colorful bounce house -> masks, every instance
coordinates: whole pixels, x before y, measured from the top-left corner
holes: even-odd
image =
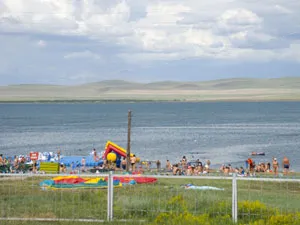
[[[67,167],[71,166],[72,162],[79,166],[82,166],[81,163],[82,158],[84,158],[86,162],[86,167],[92,167],[101,166],[104,162],[104,160],[115,163],[117,167],[120,167],[122,157],[126,158],[127,156],[127,152],[125,149],[110,141],[107,141],[104,151],[99,155],[94,156],[92,151],[90,155],[84,156],[65,156],[61,155],[59,160],[58,157],[52,152],[46,152],[42,153],[36,152],[31,152],[29,157],[37,161],[39,167],[40,162],[55,162],[66,165]],[[139,162],[139,158],[137,158],[137,162]],[[34,158],[32,157],[34,154]],[[133,156],[133,154],[130,155]]]
[[[105,148],[105,153],[104,151],[103,159],[106,159],[107,161],[116,162],[120,162],[121,158],[122,157],[126,158],[127,156],[127,151],[125,149],[110,141],[107,141]],[[139,162],[139,160],[141,159],[137,158],[137,162]],[[135,154],[130,154],[130,156],[133,156]]]
[[[77,162],[80,164],[82,157],[85,157],[86,161],[86,166],[91,167],[92,167],[104,164],[103,163],[104,158],[108,161],[116,163],[117,165],[121,163],[121,158],[123,157],[127,158],[127,152],[125,149],[110,141],[107,141],[106,145],[105,146],[104,153],[101,154],[103,155],[98,155],[95,160],[94,154],[93,156],[92,153],[88,156],[67,156],[61,157],[60,162],[60,163],[64,163],[67,166],[71,166],[69,165],[73,162]],[[137,157],[137,161],[139,160]],[[130,155],[133,156],[133,154]]]
[[[40,183],[40,185],[44,190],[49,189],[56,190],[54,189],[85,188],[107,188],[107,177],[91,177],[89,178],[77,176],[59,176],[49,180],[45,180]],[[125,185],[129,185],[151,183],[155,183],[157,180],[157,178],[138,175],[140,176],[120,175],[113,175],[113,183],[114,187],[121,187]],[[108,141],[105,147],[105,151],[101,159],[105,159],[111,162],[116,162],[117,165],[119,160],[120,162],[122,157],[127,157],[127,151],[121,147],[110,141]],[[138,157],[136,161],[139,161]],[[133,156],[133,154],[130,155]]]

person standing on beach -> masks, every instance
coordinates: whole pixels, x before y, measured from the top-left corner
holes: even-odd
[[[37,161],[36,160],[32,160],[32,164],[33,162],[32,167],[32,171],[33,173],[37,173]]]
[[[285,156],[283,159],[283,163],[282,161],[283,167],[283,171],[284,175],[287,175],[289,171],[290,166],[290,162],[288,158]]]
[[[58,148],[57,155],[58,162],[60,162],[60,160],[61,150],[59,149]]]
[[[70,165],[71,169],[71,174],[74,174],[76,169],[76,165],[73,160]]]
[[[209,173],[209,170],[211,162],[208,158],[208,160],[206,160],[206,164],[205,167],[207,172]]]
[[[4,166],[5,165],[3,157],[3,154],[0,154],[0,166]]]
[[[85,169],[86,164],[86,160],[84,156],[81,160],[81,171],[84,172],[85,172],[85,171],[86,167]]]
[[[187,167],[187,160],[186,156],[183,156],[181,162],[182,166],[182,170],[185,171],[186,171]]]
[[[249,170],[249,165],[248,160],[245,160],[245,169],[248,170]]]
[[[166,169],[168,172],[172,170],[172,168],[171,164],[169,160],[167,160],[166,165]]]
[[[136,167],[135,163],[136,165],[136,157],[134,154],[131,158],[130,156],[131,168],[132,166],[132,172],[135,171]]]
[[[157,172],[159,172],[161,167],[161,164],[160,160],[157,160],[156,164],[157,166]]]
[[[95,162],[98,162],[99,161],[99,157],[98,157],[96,149],[94,147],[93,152],[93,157]]]
[[[278,164],[277,158],[273,158],[273,162],[272,162],[274,174],[277,175],[278,175],[279,163]]]
[[[126,170],[127,162],[126,158],[124,156],[121,162],[121,165],[123,170]]]
[[[253,158],[248,158],[247,162],[248,160],[248,166],[249,170],[248,171],[250,176],[253,176],[254,174],[254,167],[255,169],[254,163],[252,159]]]

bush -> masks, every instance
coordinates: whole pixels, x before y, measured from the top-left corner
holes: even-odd
[[[173,211],[180,212],[178,213],[186,212],[187,210],[187,205],[182,195],[177,195],[179,196],[172,197],[167,203],[167,210],[172,212]]]
[[[209,221],[209,216],[206,214],[201,215],[199,216],[195,216],[189,213],[185,212],[180,214],[170,213],[162,213],[156,218],[155,223],[155,224],[159,224],[163,225],[165,224],[184,225],[188,224],[192,225],[197,224],[208,225],[212,224]]]
[[[233,224],[231,216],[231,205],[227,202],[220,202],[216,205],[212,206],[207,213],[199,215],[195,215],[189,212],[188,211],[186,203],[184,200],[183,196],[175,196],[168,201],[167,209],[168,207],[169,212],[164,213],[160,213],[155,219],[154,224],[163,225],[171,224],[182,225],[188,224],[215,225],[213,224],[224,225]],[[239,224],[260,225],[300,225],[300,213],[290,214],[279,214],[278,210],[274,208],[271,208],[262,203],[258,201],[251,202],[249,201],[243,201],[238,204],[238,213],[239,217],[238,220]]]
[[[283,225],[281,224],[290,225],[299,225],[300,223],[300,219],[299,215],[295,214],[287,214],[285,215],[277,215],[271,216],[271,217],[268,222],[268,224],[273,225]]]
[[[264,204],[258,201],[250,202],[252,201],[244,201],[239,203],[238,204],[238,215],[239,219],[251,221],[256,220],[264,220],[269,218],[274,215],[276,215],[277,211],[276,209],[268,207]]]

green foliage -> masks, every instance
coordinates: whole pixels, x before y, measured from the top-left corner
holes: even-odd
[[[168,201],[167,206],[167,210],[170,211],[183,212],[187,212],[187,205],[182,195],[178,195],[178,196],[173,197]]]
[[[163,225],[168,224],[181,225],[190,224],[188,225],[199,224],[203,225],[220,224],[231,224],[231,219],[229,215],[213,217],[209,216],[211,215],[206,213],[199,215],[195,215],[189,212],[188,209],[187,204],[182,195],[172,197],[167,204],[167,208],[169,212],[165,213],[160,213],[156,218],[154,222],[154,224]]]
[[[172,211],[161,213],[157,216],[153,224],[156,225],[171,225],[175,224],[178,225],[191,224],[212,225],[216,224],[220,225],[224,224],[233,224],[230,211],[228,202],[221,202],[209,208],[208,213],[201,214],[199,215],[195,215],[188,211],[188,208],[183,196],[179,195],[171,198],[168,202],[168,209],[177,209],[177,212]],[[281,224],[290,225],[300,225],[300,213],[280,214],[276,208],[269,207],[262,203],[258,201],[244,201],[238,203],[238,211],[239,219],[238,217],[239,224],[260,225],[283,225]],[[227,212],[222,214],[217,215],[216,212]]]
[[[231,208],[231,182],[226,180],[208,180],[184,178],[180,179],[165,178],[154,184],[126,186],[114,189],[114,220],[113,224],[117,224],[117,220],[128,220],[119,222],[123,224],[209,224],[228,225],[232,224]],[[61,218],[74,219],[107,219],[107,189],[96,189],[42,190],[39,185],[41,181],[52,178],[46,175],[45,177],[14,178],[3,182],[0,186],[0,193],[2,197],[2,217],[41,218],[57,219]],[[280,184],[280,188],[274,188],[274,182],[265,182],[262,190],[261,182],[251,181],[251,187],[248,181],[239,181],[238,224],[266,225],[273,224],[300,224],[299,220],[300,214],[294,214],[295,210],[299,209],[300,193],[299,183]],[[184,183],[192,183],[196,185],[223,187],[225,191],[220,192],[208,191],[186,190],[180,186]],[[71,223],[65,222],[22,222],[18,221],[7,224],[59,224],[63,225]],[[282,190],[292,190],[283,194]],[[243,201],[250,199],[254,201]]]
[[[185,212],[185,213],[178,214],[170,213],[164,213],[157,217],[156,221],[155,219],[156,224],[162,224],[160,225],[169,224],[179,224],[177,225],[183,224],[187,224],[194,225],[198,224],[209,225],[210,223],[208,222],[209,218],[210,217],[206,214],[201,215],[199,216],[195,216],[189,213]]]
[[[238,211],[239,219],[242,219],[250,222],[251,221],[256,220],[267,219],[276,214],[277,212],[277,210],[273,208],[267,206],[259,201],[243,201],[238,203]]]
[[[216,224],[221,225],[227,225],[232,224],[231,218],[229,215],[223,216],[211,217],[207,214],[195,215],[192,214],[187,212],[184,212],[179,214],[175,213],[161,213],[155,220],[153,224],[158,225],[183,225],[187,224],[192,225],[196,224],[205,225],[212,225]]]
[[[249,225],[299,225],[300,223],[300,219],[299,214],[280,214],[278,215],[274,215],[270,217],[271,218],[265,220],[261,219],[256,221],[250,222]]]
[[[221,202],[218,202],[212,205],[208,208],[208,213],[210,216],[211,217],[217,216],[221,214],[222,215],[227,215],[231,216],[231,202],[223,201],[219,201]]]
[[[276,215],[272,216],[271,217],[268,222],[268,224],[273,225],[283,225],[281,224],[290,225],[299,225],[300,223],[300,214],[299,213],[297,214]]]

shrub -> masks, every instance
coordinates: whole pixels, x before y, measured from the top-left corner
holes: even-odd
[[[264,204],[258,201],[252,201],[254,202],[248,201],[244,201],[239,203],[238,204],[238,213],[239,219],[244,219],[244,220],[248,218],[248,220],[257,220],[261,219],[263,220],[269,218],[277,213],[277,210],[273,208],[268,207]]]
[[[189,213],[185,212],[179,214],[171,213],[161,213],[155,220],[155,224],[165,225],[165,224],[184,225],[188,224],[190,225],[199,224],[204,225],[208,225],[212,224],[209,221],[209,216],[206,214],[201,215],[199,216],[195,216]]]
[[[169,200],[167,207],[169,212],[161,213],[155,218],[154,224],[163,225],[171,224],[182,225],[188,224],[215,225],[213,224],[224,225],[233,224],[231,216],[231,205],[227,202],[220,202],[216,204],[209,208],[208,213],[200,215],[195,215],[189,212],[188,211],[187,206],[184,200],[183,196],[175,196]],[[290,214],[279,214],[278,210],[274,208],[271,208],[262,203],[258,201],[251,202],[249,201],[244,201],[238,203],[238,211],[239,219],[238,217],[239,224],[258,225],[300,225],[300,213]]]
[[[268,224],[273,225],[283,225],[281,224],[290,225],[299,225],[300,223],[300,217],[295,214],[288,214],[284,215],[277,215],[271,216],[269,220],[268,219]]]
[[[186,202],[185,201],[183,196],[182,195],[178,195],[178,196],[173,197],[167,202],[166,209],[169,212],[180,214],[188,211]]]

